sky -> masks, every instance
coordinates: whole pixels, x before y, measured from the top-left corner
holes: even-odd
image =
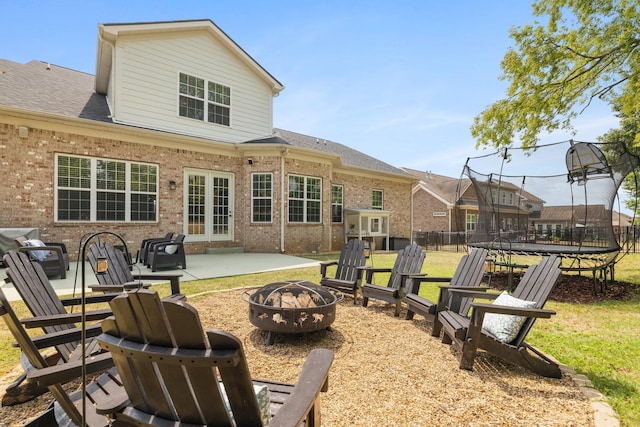
[[[509,37],[509,28],[533,23],[531,1],[489,0],[478,1],[396,0],[253,1],[231,0],[150,1],[144,0],[22,1],[0,0],[0,58],[23,63],[36,59],[95,75],[98,24],[199,19],[210,19],[281,83],[286,87],[274,100],[274,127],[341,143],[398,167],[406,167],[458,178],[467,159],[496,150],[476,150],[470,129],[474,117],[495,101],[504,97],[508,82],[500,80],[500,62],[513,42]],[[570,140],[591,141],[619,124],[608,105],[597,101],[575,121],[576,134],[561,132],[541,136],[542,144]]]

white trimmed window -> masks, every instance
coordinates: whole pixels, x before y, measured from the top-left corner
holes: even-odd
[[[183,73],[179,73],[179,115],[185,117],[226,126],[230,126],[231,89],[227,86]]]
[[[372,209],[381,210],[383,210],[384,202],[383,190],[374,189],[372,192]]]
[[[293,175],[289,175],[288,198],[289,223],[321,223],[321,178]]]
[[[270,173],[252,173],[252,197],[251,201],[252,217],[252,222],[257,223],[272,223],[273,195],[273,175]]]
[[[471,231],[475,231],[477,222],[477,219],[478,215],[476,214],[467,214],[466,217],[466,231],[471,232]]]
[[[343,199],[344,187],[341,185],[332,185],[331,204],[331,219],[332,223],[343,223]]]
[[[158,169],[157,165],[106,159],[63,155],[56,155],[56,195],[55,199],[56,211],[56,221],[111,222],[156,222],[158,218],[157,211],[158,189]]]

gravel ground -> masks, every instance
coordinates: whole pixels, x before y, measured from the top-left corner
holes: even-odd
[[[311,349],[321,347],[333,350],[336,356],[330,372],[328,392],[321,395],[322,426],[416,426],[439,425],[475,426],[594,426],[593,411],[590,404],[570,378],[550,379],[541,377],[482,352],[477,356],[474,371],[459,370],[457,356],[451,348],[430,335],[431,326],[418,316],[412,321],[393,317],[393,307],[370,299],[369,307],[354,306],[350,297],[338,304],[336,318],[331,330],[324,330],[304,335],[277,335],[273,345],[265,346],[266,333],[257,330],[248,320],[248,305],[241,297],[244,290],[235,290],[189,298],[189,302],[198,309],[205,327],[228,330],[243,341],[250,368],[254,377],[294,383],[303,361]],[[22,405],[0,408],[0,426],[21,426],[26,419],[44,408],[50,398],[46,396]]]

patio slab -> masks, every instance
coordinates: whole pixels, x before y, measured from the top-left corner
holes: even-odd
[[[169,271],[183,274],[181,281],[187,281],[248,274],[285,269],[291,269],[318,266],[318,261],[301,257],[280,254],[266,253],[232,253],[226,253],[187,255],[187,269],[164,270],[153,273],[149,269],[141,264],[134,264],[134,274],[138,272],[161,275]],[[50,280],[58,295],[81,294],[82,278],[82,268],[78,269],[78,263],[72,261],[66,279],[52,278]],[[10,301],[20,299],[19,295],[10,283],[2,282],[1,288]],[[94,273],[86,262],[85,267],[86,276],[85,281],[86,285],[96,284]],[[0,272],[0,278],[7,278],[3,268]]]

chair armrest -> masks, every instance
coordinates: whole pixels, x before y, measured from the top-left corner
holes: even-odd
[[[39,349],[45,348],[61,344],[80,341],[81,339],[82,330],[79,326],[75,328],[67,329],[60,331],[45,334],[32,337],[31,339],[35,346]],[[85,336],[89,339],[98,335],[102,332],[100,323],[87,325],[85,332]],[[14,347],[18,346],[18,344],[14,343]]]
[[[45,246],[24,246],[17,249],[20,251],[26,252],[35,251],[41,251],[45,250],[46,251],[55,252],[58,257],[62,259],[62,254],[67,252],[61,247],[53,244],[45,244]]]
[[[319,404],[318,400],[320,391],[327,391],[328,387],[328,375],[334,356],[333,351],[326,349],[314,349],[309,354],[303,365],[299,378],[290,396],[273,417],[269,423],[269,427],[275,427],[296,425],[300,425],[311,411],[320,409],[314,407]]]
[[[462,298],[485,299],[492,300],[497,298],[501,294],[485,292],[490,288],[484,287],[461,287],[441,286],[438,301],[438,310],[450,309],[457,312],[460,308],[462,302]]]
[[[363,277],[362,276],[362,272],[365,272],[365,281],[364,283],[368,284],[372,284],[374,275],[375,272],[384,273],[389,273],[394,270],[391,268],[376,268],[369,266],[357,266],[359,278]]]
[[[170,246],[175,245],[183,248],[184,242],[167,241],[159,244],[153,245],[153,251],[154,255],[157,255],[159,251],[160,252],[164,251],[167,246]],[[179,249],[175,252],[177,253],[180,249]]]
[[[85,304],[93,304],[109,302],[117,295],[90,295],[85,297]],[[82,303],[82,297],[73,297],[69,298],[60,299],[64,307],[70,306],[80,306]]]
[[[82,372],[82,359],[77,359],[65,363],[44,368],[32,370],[27,373],[27,381],[32,382],[37,382],[42,385],[46,386],[60,383],[64,383],[80,377]],[[114,366],[114,363],[110,353],[106,352],[85,358],[86,374],[92,374]]]
[[[166,280],[170,282],[172,294],[180,294],[180,277],[182,277],[181,273],[172,274],[172,273],[155,274],[143,273],[137,273],[133,275],[134,279],[139,280]]]
[[[326,261],[324,262],[320,262],[320,273],[322,278],[326,277],[326,271],[328,266],[338,265],[337,264],[339,263],[336,261]]]
[[[68,252],[65,244],[61,242],[44,242],[46,246],[49,246],[60,247],[63,253],[67,253]]]
[[[484,314],[488,313],[514,315],[528,317],[545,318],[549,318],[557,313],[555,311],[546,309],[512,307],[493,304],[481,303],[475,303],[471,303],[472,310],[476,311],[484,317]],[[474,316],[472,313],[472,319]]]
[[[32,328],[64,324],[77,323],[82,320],[82,312],[70,313],[24,318],[19,321],[27,328]],[[86,321],[92,321],[101,320],[111,315],[112,313],[111,309],[103,309],[86,312]]]
[[[452,278],[448,277],[437,277],[429,276],[425,274],[415,274],[408,277],[412,282],[412,287],[409,293],[419,294],[420,285],[423,283],[449,283]]]

